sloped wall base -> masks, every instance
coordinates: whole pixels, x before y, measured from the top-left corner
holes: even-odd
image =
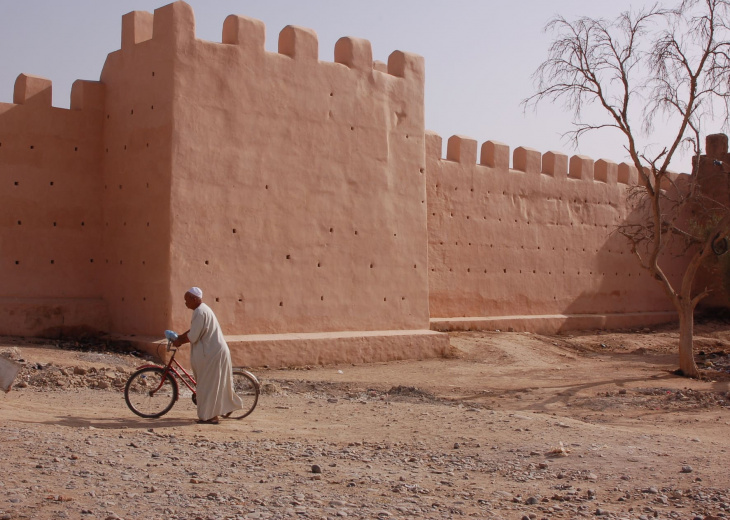
[[[366,363],[446,357],[449,347],[449,335],[429,330],[407,330],[405,331],[358,331],[344,332],[226,336],[226,340],[229,345],[234,366],[278,368],[312,365],[326,365],[352,363]],[[153,338],[127,337],[114,338],[120,340],[129,341],[137,348],[157,357],[164,355],[165,341]],[[176,358],[184,366],[189,366],[189,344],[181,349]]]
[[[577,314],[506,316],[475,317],[435,318],[430,320],[432,330],[445,332],[452,331],[463,331],[474,330],[528,332],[550,334],[573,330],[610,329],[633,328],[672,322],[678,319],[676,312],[668,311],[661,312],[600,314]]]

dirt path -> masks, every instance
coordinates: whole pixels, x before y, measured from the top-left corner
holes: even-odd
[[[156,420],[139,419],[126,408],[120,388],[131,370],[143,360],[127,354],[94,351],[77,345],[45,345],[0,340],[0,353],[25,360],[21,379],[27,386],[0,397],[0,433],[5,472],[0,478],[0,519],[39,518],[281,519],[286,518],[568,518],[601,516],[620,518],[705,518],[730,514],[727,437],[730,420],[730,388],[720,370],[712,381],[687,380],[673,375],[675,330],[653,332],[549,337],[522,333],[461,333],[452,335],[453,359],[284,370],[256,370],[266,390],[255,413],[242,421],[227,421],[218,426],[196,425],[193,403],[185,396],[166,417]],[[716,324],[698,330],[699,359],[721,370],[729,363],[730,334]]]

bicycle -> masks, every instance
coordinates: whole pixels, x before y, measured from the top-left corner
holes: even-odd
[[[125,386],[124,394],[126,403],[132,412],[143,418],[159,418],[170,411],[178,399],[180,392],[178,378],[192,393],[192,401],[197,405],[196,382],[194,378],[175,358],[178,348],[173,346],[172,342],[178,337],[173,331],[165,331],[167,341],[166,352],[173,352],[165,367],[153,364],[142,365],[130,376]],[[253,412],[257,404],[260,392],[260,384],[255,375],[241,367],[233,367],[233,385],[235,393],[244,401],[244,407],[240,410],[235,410],[228,417],[239,420],[245,418]]]

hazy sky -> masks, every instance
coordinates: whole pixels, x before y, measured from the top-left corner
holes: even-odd
[[[519,102],[533,92],[532,72],[547,55],[549,36],[542,31],[546,22],[557,13],[569,19],[583,15],[612,18],[625,9],[651,4],[655,1],[614,0],[606,3],[581,0],[525,0],[518,2],[491,0],[188,0],[195,12],[197,38],[220,42],[224,18],[231,13],[258,18],[266,24],[266,49],[276,52],[278,34],[286,24],[313,28],[319,36],[319,60],[332,61],[335,42],[344,35],[368,39],[372,45],[374,59],[385,61],[393,50],[413,52],[426,57],[426,127],[445,138],[455,134],[471,136],[481,143],[489,139],[504,142],[512,149],[521,146],[608,159],[620,162],[626,159],[620,136],[606,131],[583,140],[576,151],[560,135],[570,128],[571,117],[560,108],[542,104],[537,111],[524,112]],[[161,0],[0,0],[0,102],[12,102],[13,83],[19,73],[35,74],[53,80],[54,106],[68,107],[71,83],[76,79],[98,80],[107,54],[120,48],[121,15],[134,10],[152,11],[168,2]],[[688,171],[686,158],[672,169]],[[722,130],[708,127],[710,133]]]

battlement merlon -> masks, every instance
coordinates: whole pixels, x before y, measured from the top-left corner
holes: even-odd
[[[315,30],[292,25],[288,25],[279,33],[278,48],[279,53],[290,57],[296,60],[301,60],[318,61],[318,38]]]
[[[153,21],[153,30],[152,39],[173,42],[175,46],[179,46],[185,43],[190,42],[195,40],[195,20],[194,13],[191,6],[184,1],[180,0],[154,10]]]
[[[463,164],[476,164],[477,152],[477,141],[467,136],[452,135],[447,142],[447,150],[446,159]]]
[[[389,56],[387,66],[388,73],[394,76],[403,78],[410,81],[425,82],[425,61],[423,57],[417,54],[400,51],[394,51]]]
[[[14,86],[13,100],[13,104],[52,107],[52,80],[43,77],[27,74],[20,74],[16,79]]]
[[[519,171],[527,173],[542,173],[542,154],[537,150],[530,148],[520,146],[513,151],[513,169]]]
[[[594,164],[594,180],[610,184],[616,184],[618,177],[618,165],[614,162],[603,159],[599,159]]]
[[[94,110],[103,111],[105,106],[105,94],[106,90],[104,84],[97,81],[77,80],[72,84],[70,106],[70,110]]]
[[[249,17],[234,15],[230,15],[224,20],[222,35],[222,43],[232,45],[237,45],[253,52],[263,54],[265,51],[265,25],[262,21]]]
[[[153,36],[153,30],[154,14],[144,11],[133,11],[122,16],[121,48],[126,49],[144,41],[150,40]]]
[[[374,69],[371,44],[369,40],[351,37],[342,37],[336,42],[334,52],[334,59],[336,63],[340,63],[345,65],[352,69],[366,71]]]
[[[575,155],[570,158],[569,165],[568,178],[592,181],[594,180],[594,160],[587,156],[579,155]]]
[[[568,155],[559,152],[549,151],[542,156],[542,173],[546,175],[558,178],[563,178],[567,177],[568,171]]]
[[[442,145],[442,139],[440,135],[434,131],[426,130],[425,133],[425,143],[424,141],[426,157],[440,159],[441,155]]]

